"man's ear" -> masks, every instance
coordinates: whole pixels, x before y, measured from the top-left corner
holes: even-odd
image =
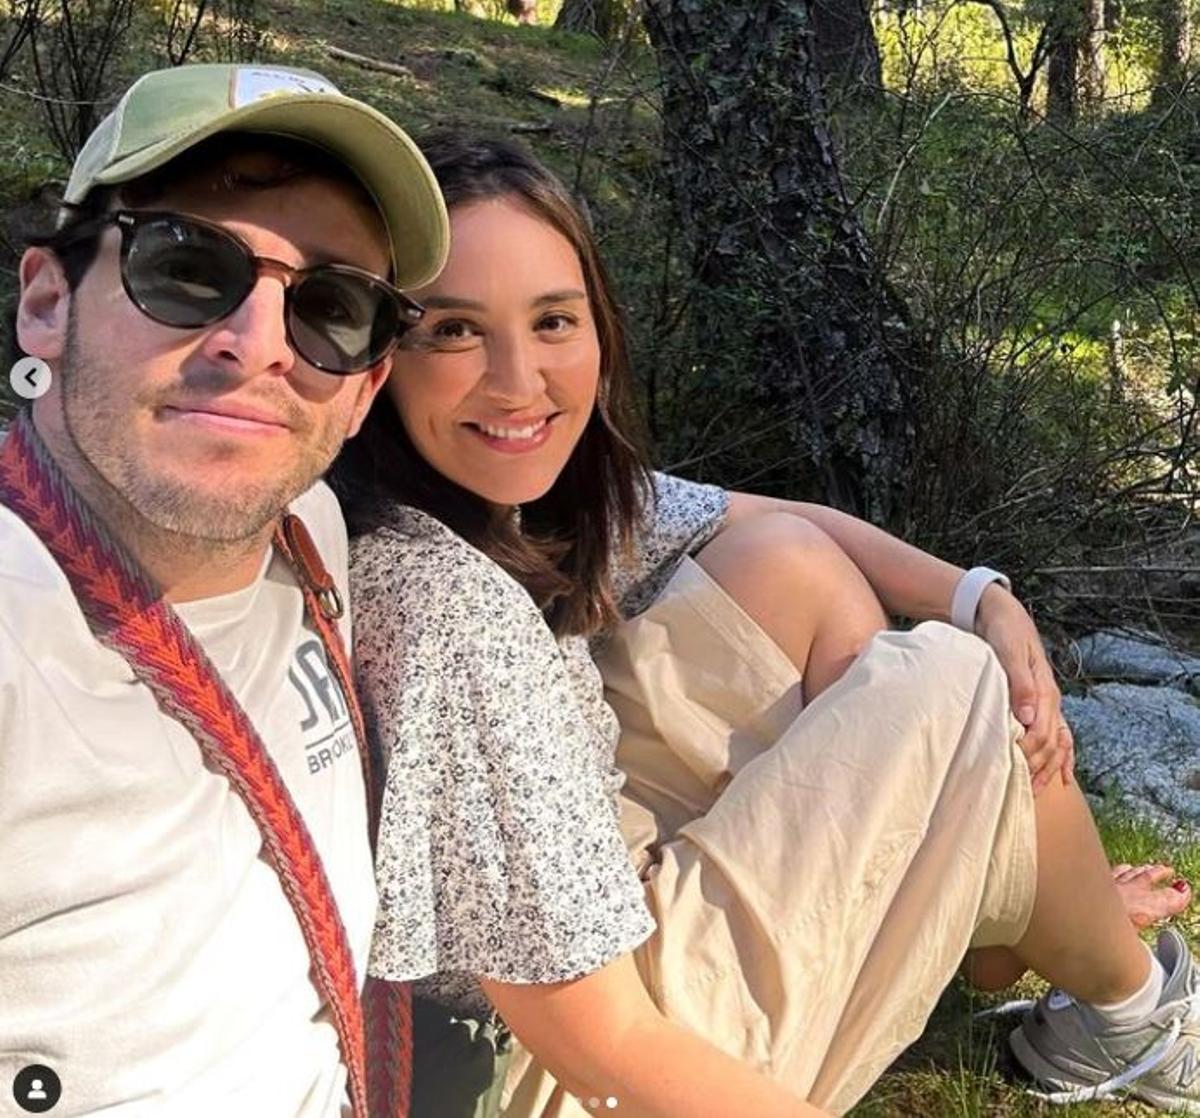
[[[55,253],[48,248],[30,247],[23,255],[19,266],[20,292],[17,305],[16,324],[17,344],[27,354],[49,361],[58,359],[65,349],[71,294],[61,262]]]
[[[392,357],[390,354],[364,373],[346,437],[348,439],[353,437],[358,433],[375,397],[383,386],[392,369]]]

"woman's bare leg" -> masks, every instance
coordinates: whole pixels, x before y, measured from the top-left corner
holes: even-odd
[[[1168,920],[1184,911],[1191,901],[1191,886],[1176,876],[1173,867],[1157,864],[1133,865],[1123,864],[1112,867],[1113,879],[1127,916],[1135,928],[1143,929]],[[1026,973],[1027,967],[1009,948],[993,947],[968,952],[963,962],[962,975],[976,988],[986,991],[997,991],[1012,985]]]
[[[1086,802],[1076,785],[1064,786],[1055,780],[1034,800],[1037,829],[1037,896],[1026,933],[1012,950],[1022,963],[1077,998],[1095,1003],[1114,1003],[1129,997],[1144,983],[1149,972],[1150,959],[1126,913]]]
[[[872,637],[888,626],[885,612],[860,570],[823,531],[793,514],[781,513],[761,515],[729,527],[699,553],[696,560],[780,648],[800,671],[806,704],[838,679]]]

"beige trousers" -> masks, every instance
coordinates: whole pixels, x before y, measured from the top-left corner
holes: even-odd
[[[622,728],[618,762],[627,776],[621,822],[659,929],[635,954],[646,987],[664,1013],[836,1115],[850,1109],[898,1054],[917,1037],[968,946],[1011,945],[1022,936],[1031,913],[1036,883],[1034,801],[1002,670],[984,642],[938,623],[878,635],[838,682],[802,711],[799,675],[781,651],[696,563],[688,559],[650,609],[622,626],[599,661]],[[527,1053],[519,1052],[508,1081],[506,1118],[555,1118],[610,1112],[604,1099],[572,1100]]]

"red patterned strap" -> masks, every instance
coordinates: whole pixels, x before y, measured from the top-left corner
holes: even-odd
[[[366,1063],[370,1114],[407,1117],[412,1083],[412,1018],[411,985],[367,977],[363,995],[367,1044]],[[342,615],[342,602],[301,519],[287,513],[275,537],[274,544],[295,568],[313,622],[321,633],[332,667],[345,694],[351,697],[348,704],[360,748],[368,804],[370,844],[374,850],[377,835],[379,800],[375,797],[364,720],[354,691],[352,673],[335,621]]]
[[[369,1118],[363,1009],[348,940],[321,860],[303,819],[257,731],[191,633],[136,562],[107,532],[67,482],[38,436],[27,413],[21,413],[0,449],[0,501],[23,519],[62,568],[97,640],[126,658],[137,677],[153,691],[161,708],[191,731],[207,764],[224,775],[238,792],[259,829],[266,854],[293,909],[309,950],[317,988],[330,1008],[348,1075],[348,1087],[355,1118]],[[319,631],[349,706],[368,782],[367,742],[345,654],[335,624],[320,606],[321,588],[315,589],[281,529],[274,541],[297,571],[309,613]],[[386,1075],[390,1104],[373,1113],[407,1118],[411,1056],[411,1019],[403,1016],[406,986],[387,999],[399,1009],[397,1041],[400,1060],[387,1061],[398,1074]]]

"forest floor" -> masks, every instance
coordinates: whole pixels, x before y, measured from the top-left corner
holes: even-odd
[[[348,93],[368,101],[413,131],[444,128],[520,135],[545,160],[570,180],[592,135],[603,133],[606,164],[596,191],[621,191],[626,172],[654,157],[656,141],[650,60],[635,51],[618,66],[608,66],[604,49],[589,38],[454,14],[418,11],[383,0],[267,0],[271,36],[263,59],[321,70]],[[1011,1022],[996,1026],[974,1022],[972,1013],[1001,999],[972,997],[957,979],[942,999],[924,1034],[853,1111],[854,1118],[1020,1116],[1048,1113],[1051,1108],[1029,1097],[1012,1076],[1003,1038]],[[7,214],[7,231],[0,229],[0,299],[10,295],[22,230],[40,224],[50,212],[33,197],[44,182],[66,180],[67,165],[50,142],[33,100],[12,91],[31,88],[31,76],[17,69],[0,95],[0,214]],[[1169,861],[1193,882],[1200,882],[1200,845],[1160,834],[1112,809],[1101,809],[1102,833],[1113,861]],[[132,45],[119,65],[116,87],[162,61],[153,49]],[[1104,1103],[1054,1109],[1056,1113],[1102,1115],[1153,1113],[1137,1104]],[[402,73],[383,73],[330,54],[331,47],[402,67]],[[1191,942],[1200,941],[1200,914],[1192,913],[1179,922]],[[156,41],[149,21],[129,38],[132,44]]]

